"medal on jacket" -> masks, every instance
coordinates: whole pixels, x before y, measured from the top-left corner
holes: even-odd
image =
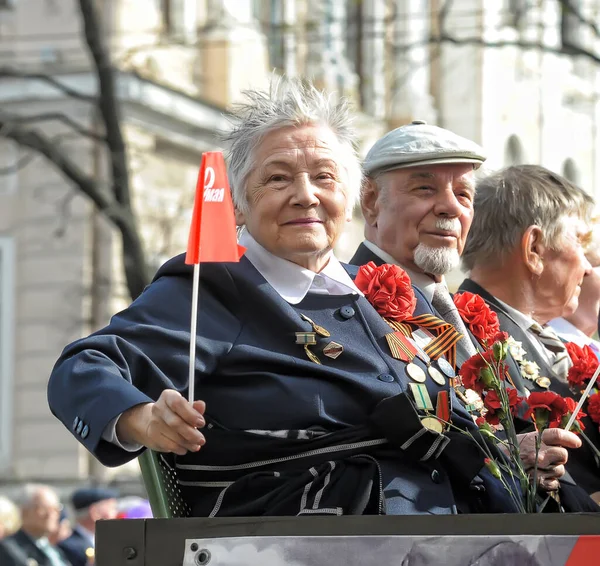
[[[321,364],[319,359],[311,350],[310,352],[309,346],[317,344],[315,332],[295,332],[296,340],[296,344],[304,345],[304,350],[308,358],[315,363]]]
[[[418,383],[424,383],[426,380],[426,375],[423,369],[412,361],[417,356],[419,348],[416,343],[402,333],[403,332],[396,331],[385,335],[391,353],[394,358],[408,363],[405,368],[406,374],[414,381]]]
[[[426,386],[422,383],[410,383],[409,385],[417,408],[423,411],[433,411],[434,408]]]
[[[331,336],[330,332],[323,327],[317,324],[312,320],[304,314],[300,313],[300,317],[311,325],[314,333],[322,337],[329,337]]]
[[[438,392],[436,404],[436,415],[438,419],[443,423],[444,428],[448,427],[450,422],[451,416],[451,402],[449,393],[446,389]]]

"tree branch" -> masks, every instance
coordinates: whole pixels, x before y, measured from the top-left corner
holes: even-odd
[[[436,36],[431,36],[427,43],[450,43],[457,46],[464,45],[473,45],[488,48],[515,47],[528,50],[532,49],[548,53],[571,56],[576,55],[580,55],[589,58],[600,65],[600,56],[597,55],[585,49],[575,46],[569,46],[568,49],[546,45],[540,42],[533,42],[518,40],[487,41],[480,37],[463,37],[459,38],[446,34]]]
[[[102,190],[98,182],[84,172],[57,144],[40,132],[23,128],[13,123],[4,123],[0,118],[0,135],[13,140],[20,145],[31,149],[47,158],[50,163],[67,178],[74,183],[77,189],[92,200],[102,214],[116,225],[122,236],[125,273],[129,290],[133,299],[140,294],[150,279],[140,238],[132,212],[128,207],[117,202],[109,191]]]
[[[600,38],[600,28],[594,21],[589,19],[585,17],[580,8],[571,0],[559,0],[559,4],[567,11],[577,18],[577,20],[591,29],[596,36]]]
[[[42,73],[31,73],[8,67],[0,67],[0,79],[5,78],[18,78],[30,80],[39,80],[47,83],[70,97],[87,102],[95,102],[96,98],[71,88],[50,75]]]
[[[76,132],[81,135],[103,143],[106,143],[106,137],[85,128],[75,120],[64,114],[57,112],[51,112],[26,116],[6,113],[0,111],[0,117],[10,122],[13,122],[21,124],[27,124],[33,122],[54,121],[58,121],[63,123],[71,128]]]
[[[98,106],[105,129],[110,156],[115,196],[118,202],[130,207],[130,193],[126,151],[121,129],[121,118],[119,114],[119,107],[115,91],[114,70],[110,62],[108,51],[103,41],[101,25],[93,0],[79,0],[81,12],[84,24],[84,36],[95,65],[99,82],[99,95]]]

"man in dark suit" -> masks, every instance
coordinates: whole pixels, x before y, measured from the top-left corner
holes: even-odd
[[[549,389],[563,396],[571,395],[566,377],[571,363],[564,345],[547,323],[550,319],[571,314],[577,307],[581,283],[591,268],[584,254],[584,246],[589,229],[587,222],[593,207],[593,199],[566,179],[540,166],[525,165],[509,167],[478,182],[474,205],[475,215],[462,257],[463,267],[471,273],[459,289],[479,294],[497,314],[502,329],[519,341],[525,351],[522,376],[517,385],[522,392]],[[578,484],[600,501],[600,469],[588,445],[571,455],[569,469]],[[586,434],[599,447],[597,426],[587,420]]]
[[[84,488],[75,491],[72,497],[72,504],[76,517],[76,522],[70,537],[58,544],[73,565],[74,566],[86,566],[94,555],[95,541],[95,529],[96,521],[115,519],[117,515],[117,495],[115,491],[103,488]]]
[[[50,544],[47,537],[57,528],[61,507],[57,494],[51,487],[43,485],[32,485],[26,485],[23,491],[21,504],[22,526],[18,532],[0,542],[0,565],[5,566],[72,566],[60,549]]]
[[[465,337],[457,343],[457,367],[472,355],[481,347],[461,320],[444,280],[444,275],[458,265],[473,221],[475,190],[474,172],[485,160],[484,152],[478,145],[447,130],[416,121],[411,124],[395,129],[376,142],[367,155],[363,165],[366,177],[361,198],[361,204],[365,221],[365,241],[361,244],[350,262],[355,265],[362,265],[372,261],[377,264],[390,263],[400,265],[409,275],[413,284],[432,305],[432,313],[452,324]],[[573,448],[581,444],[563,431],[548,431],[544,439],[550,444],[557,445],[548,452],[554,457],[565,453],[558,446]],[[507,356],[511,378],[517,386],[521,380],[521,368],[512,356]]]

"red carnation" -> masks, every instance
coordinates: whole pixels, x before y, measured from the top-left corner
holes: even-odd
[[[533,415],[539,430],[542,430],[548,427],[550,423],[557,421],[559,422],[568,411],[568,407],[564,398],[551,391],[535,392],[531,393],[527,400],[529,408],[524,417],[529,418]]]
[[[488,411],[485,414],[485,419],[489,424],[494,425],[498,425],[500,422],[500,417],[504,417],[502,409],[502,404],[500,399],[498,395],[495,390],[491,390],[487,392],[484,398],[484,405]]]
[[[461,317],[477,340],[481,343],[487,346],[491,345],[500,330],[497,314],[491,310],[484,300],[478,295],[467,292],[463,292],[454,295],[453,300]]]
[[[410,279],[406,272],[396,265],[386,264],[377,267],[374,262],[370,262],[360,268],[355,279],[355,284],[381,316],[400,322],[412,317],[416,304],[416,300]]]
[[[490,350],[483,353],[477,353],[463,363],[459,370],[459,374],[466,389],[471,389],[481,394],[490,385],[481,377],[490,377],[488,376],[482,376],[482,370],[487,370],[491,372],[489,365],[493,365],[493,354]]]
[[[600,424],[600,393],[598,392],[588,397],[587,408],[588,414],[592,421],[597,424]]]
[[[550,423],[550,428],[565,428],[572,413],[576,410],[577,402],[572,398],[568,397],[563,399],[566,403],[568,411],[562,418],[560,421],[555,421]],[[580,408],[575,421],[571,428],[572,432],[578,433],[583,431],[586,428],[582,420],[586,415]]]
[[[509,339],[509,335],[508,333],[503,331],[499,331],[493,338],[493,342],[505,342]]]
[[[499,419],[504,417],[504,409],[499,395],[494,389],[487,392],[484,398],[484,404],[488,411],[485,416],[486,421],[490,424],[496,425],[499,424]],[[512,415],[516,415],[518,407],[523,401],[524,399],[518,395],[517,390],[511,388],[506,390],[508,397],[509,410]]]
[[[573,363],[572,367],[568,371],[567,379],[571,387],[576,390],[581,391],[585,388],[585,382],[591,379],[598,366],[599,360],[588,345],[584,345],[583,348],[572,342],[570,342],[565,345],[569,355]]]

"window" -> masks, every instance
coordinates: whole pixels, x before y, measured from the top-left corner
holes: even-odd
[[[13,239],[0,237],[0,470],[8,467],[10,460],[10,454],[12,430],[13,364],[13,342],[12,338],[14,333],[13,322],[14,285],[13,281],[14,265]]]

